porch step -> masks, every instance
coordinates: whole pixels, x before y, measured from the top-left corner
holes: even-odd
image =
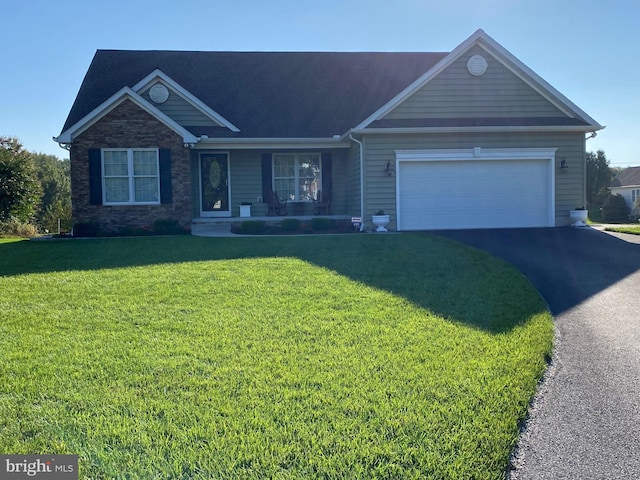
[[[191,231],[192,235],[199,236],[206,236],[210,237],[223,236],[232,236],[231,229],[231,223],[226,222],[224,223],[192,223],[192,227]]]

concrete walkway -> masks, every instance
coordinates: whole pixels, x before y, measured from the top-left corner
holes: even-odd
[[[530,418],[514,453],[513,468],[507,475],[511,480],[576,479],[640,479],[640,244],[640,236],[604,233],[595,228],[563,228],[548,229],[490,230],[443,232],[439,234],[485,250],[512,263],[527,275],[546,300],[555,317],[556,335],[553,359],[530,411]]]

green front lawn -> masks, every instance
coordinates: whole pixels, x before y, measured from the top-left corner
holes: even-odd
[[[632,234],[636,235],[640,235],[640,226],[634,227],[636,226],[632,227],[606,227],[605,230],[614,232]]]
[[[552,347],[552,319],[539,295],[524,277],[508,265],[485,254],[434,236],[417,234],[304,237],[233,238],[168,237],[47,242],[0,241],[0,453],[78,453],[81,478],[453,478],[502,479],[529,402]]]

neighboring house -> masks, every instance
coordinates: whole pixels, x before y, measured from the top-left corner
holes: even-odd
[[[288,213],[311,213],[316,192],[331,192],[333,215],[362,217],[370,227],[370,215],[380,209],[391,215],[391,227],[400,230],[558,226],[570,223],[569,210],[585,203],[585,136],[604,128],[482,31],[478,30],[450,53],[206,52],[97,50],[60,135],[54,139],[71,152],[73,222],[97,222],[105,230],[152,225],[155,219],[174,218],[185,226],[205,218],[226,219],[238,217],[240,202],[253,202],[252,216],[267,214],[266,200],[272,191],[298,205]]]
[[[618,174],[616,178],[612,181],[610,189],[612,195],[619,194],[623,196],[633,216],[640,216],[640,208],[637,203],[640,198],[640,167],[629,167]]]

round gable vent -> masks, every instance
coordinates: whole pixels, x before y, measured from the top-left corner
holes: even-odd
[[[467,71],[474,76],[480,76],[484,74],[487,70],[488,64],[485,58],[481,55],[474,55],[469,58],[467,65]]]
[[[159,104],[163,103],[168,99],[169,95],[169,91],[162,83],[157,83],[151,87],[149,91],[149,96],[151,100],[155,103]]]

